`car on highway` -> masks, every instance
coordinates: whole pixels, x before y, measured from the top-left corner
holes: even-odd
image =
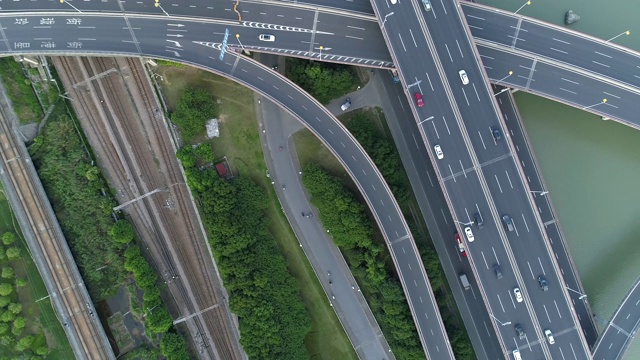
[[[465,231],[466,236],[469,242],[473,242],[475,240],[474,235],[470,227],[465,227],[464,231]]]
[[[463,242],[459,234],[456,232],[454,235],[454,237],[457,243],[458,250],[461,255],[461,256],[465,257],[467,256],[465,247]]]
[[[397,2],[397,0],[390,0],[391,4],[395,5]]]
[[[518,287],[515,287],[513,290],[513,292],[517,302],[521,302],[523,301],[523,297],[521,291]]]
[[[555,343],[555,340],[551,331],[552,330],[546,329],[545,328],[544,333],[545,335],[549,344],[552,345]]]
[[[502,139],[502,135],[500,129],[497,127],[491,127],[491,131],[494,139],[496,141],[498,141]]]
[[[425,11],[430,11],[432,10],[432,6],[431,5],[430,0],[422,0],[422,1]]]
[[[514,327],[514,328],[519,339],[523,340],[526,336],[521,325],[520,324],[516,324]]]
[[[520,353],[518,349],[516,349],[512,351],[512,355],[513,354],[515,360],[522,360],[522,358]]]
[[[502,221],[505,227],[509,232],[514,231],[515,228],[513,222],[512,218],[508,215],[504,214],[506,215],[502,215]]]
[[[469,82],[469,80],[465,70],[460,70],[459,73],[460,78],[463,84],[463,85],[467,85]]]
[[[346,111],[351,105],[351,101],[350,98],[347,98],[345,102],[341,105],[341,109],[342,111]]]
[[[500,265],[496,263],[493,266],[494,271],[497,278],[497,279],[501,279],[503,276]]]
[[[275,40],[275,36],[271,34],[260,34],[258,37],[260,41],[270,42],[274,42]]]
[[[415,93],[414,96],[415,99],[418,107],[422,107],[424,106],[424,102],[423,100],[422,95],[419,91],[418,93]]]
[[[539,275],[537,279],[542,290],[544,291],[548,291],[548,284],[546,278],[543,276],[545,275]]]
[[[438,144],[437,143],[434,147],[434,150],[438,159],[443,159],[444,157],[444,155],[440,145]]]
[[[473,215],[474,222],[476,226],[478,229],[482,229],[484,224],[483,218],[479,212],[478,212]]]

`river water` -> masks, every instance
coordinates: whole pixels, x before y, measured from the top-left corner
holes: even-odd
[[[584,286],[601,332],[631,286],[640,275],[640,191],[638,185],[640,178],[640,131],[609,121],[603,121],[598,117],[574,108],[525,93],[516,93],[516,99],[538,160]],[[612,42],[640,51],[640,0],[605,1],[601,0],[533,0],[518,13],[555,24],[564,26],[564,13],[573,9],[582,19],[569,28],[604,39],[609,39],[628,30],[631,34],[618,37]],[[479,2],[513,12],[524,4],[526,0],[482,0]],[[640,359],[640,342],[634,341],[627,353],[625,359]]]

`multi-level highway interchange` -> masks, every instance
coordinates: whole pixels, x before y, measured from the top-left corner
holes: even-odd
[[[492,358],[513,358],[516,348],[524,359],[615,359],[621,357],[636,329],[640,315],[637,309],[640,293],[635,286],[617,313],[627,316],[612,321],[596,344],[597,333],[579,280],[551,211],[542,211],[544,199],[523,167],[532,160],[529,151],[516,150],[517,131],[506,127],[508,120],[498,106],[490,82],[552,98],[634,127],[640,127],[635,112],[640,94],[639,54],[606,42],[524,17],[473,4],[452,1],[433,1],[431,12],[415,1],[338,2],[317,0],[306,3],[200,1],[155,3],[93,0],[80,2],[40,1],[0,1],[0,52],[4,55],[29,54],[146,56],[184,62],[228,77],[251,88],[273,101],[305,124],[334,152],[362,191],[382,231],[399,274],[426,354],[431,359],[454,358],[425,273],[408,228],[383,178],[358,144],[325,108],[281,75],[231,50],[250,50],[382,68],[396,68],[416,122],[413,137],[422,158],[429,157],[436,172],[426,179],[412,179],[414,189],[427,186],[428,180],[438,183],[451,220],[445,234],[471,226],[475,241],[463,237],[468,253],[467,275],[473,279],[470,291],[457,298],[458,306],[484,310],[473,314],[486,329],[475,328],[477,340],[498,345],[477,353]],[[518,340],[507,322],[524,326],[527,336]],[[259,33],[274,33],[277,41],[264,44],[258,40]],[[241,36],[242,46],[231,36],[223,49],[223,38],[225,30]],[[475,213],[483,214],[484,228],[471,225]],[[514,232],[503,226],[502,216],[508,214],[513,220]],[[425,107],[417,107],[412,97],[418,92],[424,96]],[[544,275],[549,284],[548,291],[541,291],[537,276]],[[500,263],[504,277],[497,281],[492,264]],[[553,329],[555,343],[550,345],[543,331]],[[440,160],[432,150],[437,143],[445,152]],[[492,135],[492,126],[506,135],[497,141]],[[524,301],[517,302],[513,289],[519,287]],[[465,70],[469,84],[462,82],[458,71]],[[458,266],[442,261],[457,275]],[[448,280],[456,287],[457,276]]]

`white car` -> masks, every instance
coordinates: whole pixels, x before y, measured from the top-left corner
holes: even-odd
[[[390,0],[391,4],[394,4],[394,6],[397,2],[397,0]]]
[[[443,159],[444,157],[444,155],[440,145],[438,144],[434,146],[434,150],[438,159]]]
[[[513,290],[513,292],[515,296],[516,300],[518,303],[523,301],[523,297],[521,293],[521,290],[517,287],[516,286]]]
[[[270,42],[274,42],[275,40],[275,36],[271,34],[260,34],[258,38],[259,38],[260,41]]]
[[[473,242],[475,239],[472,231],[470,227],[465,227],[464,231],[467,238],[469,242]]]
[[[549,329],[544,330],[544,332],[549,344],[553,345],[555,342],[555,340],[552,333]]]
[[[469,82],[469,80],[465,70],[460,70],[459,73],[459,75],[463,84],[463,85],[467,85]]]

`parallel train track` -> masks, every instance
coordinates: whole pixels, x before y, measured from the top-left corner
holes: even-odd
[[[211,271],[207,271],[208,251],[199,234],[195,233],[199,228],[192,218],[185,203],[190,197],[179,171],[174,166],[166,165],[169,184],[157,179],[158,170],[153,168],[154,161],[145,161],[149,156],[148,144],[135,141],[140,135],[130,121],[138,121],[139,115],[129,119],[131,108],[131,94],[122,92],[121,78],[114,74],[99,80],[99,85],[94,88],[99,98],[108,100],[116,119],[109,115],[105,116],[107,124],[97,121],[92,121],[87,131],[107,133],[99,137],[107,157],[101,161],[107,161],[116,166],[119,177],[126,173],[140,193],[158,188],[168,188],[176,200],[177,209],[188,232],[188,239],[184,239],[184,233],[169,225],[176,222],[174,215],[163,209],[160,195],[154,195],[135,203],[139,210],[147,213],[147,225],[152,229],[155,238],[149,246],[154,246],[162,258],[156,259],[156,268],[175,269],[180,265],[188,278],[190,290],[181,279],[173,282],[175,303],[183,304],[188,316],[203,310],[208,310],[188,320],[196,327],[198,334],[192,334],[194,341],[199,342],[201,354],[211,359],[240,359],[238,342],[232,333],[234,324],[220,305],[222,296]],[[106,58],[59,58],[59,62],[74,84],[81,83],[86,78],[109,72],[115,66]],[[141,65],[137,59],[127,59],[125,66],[130,69],[135,86],[141,89],[140,95],[149,118],[153,120],[156,102],[148,92],[149,85],[142,82],[145,75],[140,73]],[[161,122],[145,129],[149,134],[149,140],[154,142],[154,149],[160,149],[161,153],[153,156],[160,159],[168,159],[176,157],[166,138],[166,129]],[[87,114],[94,113],[83,100],[75,106],[83,106]],[[139,176],[144,176],[144,183]]]
[[[55,287],[55,293],[49,295],[60,298],[65,308],[67,319],[63,319],[63,323],[67,323],[67,331],[72,333],[76,338],[86,359],[108,359],[112,357],[111,349],[106,349],[100,341],[102,337],[99,330],[100,322],[87,305],[90,299],[84,299],[79,286],[84,286],[79,278],[75,278],[74,273],[69,264],[73,263],[73,259],[65,258],[65,252],[61,248],[64,238],[59,238],[55,230],[57,219],[49,217],[46,203],[40,195],[34,185],[34,181],[25,165],[25,158],[29,159],[27,154],[21,154],[14,137],[10,135],[11,129],[3,117],[0,121],[0,143],[2,147],[1,156],[7,174],[16,191],[31,226],[41,254],[51,274]]]

